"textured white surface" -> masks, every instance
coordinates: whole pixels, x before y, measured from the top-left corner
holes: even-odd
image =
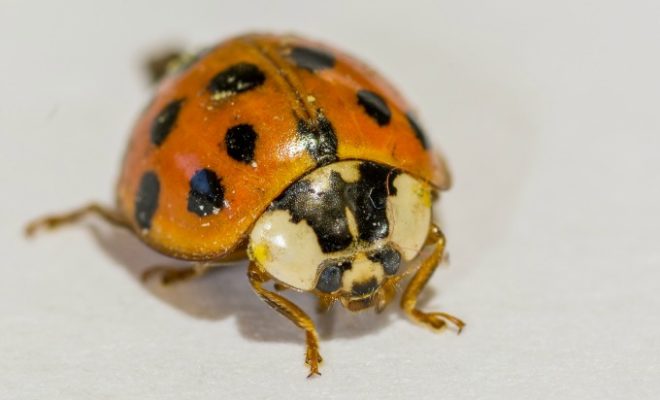
[[[0,399],[375,398],[459,399],[656,398],[660,395],[660,115],[659,3],[654,1],[501,1],[307,2],[261,1],[220,2],[146,1],[117,2],[1,0],[0,5],[0,169],[2,180],[0,211]],[[94,222],[26,242],[19,233],[25,221],[41,213],[69,208],[92,198],[112,202],[114,181],[130,126],[150,95],[139,67],[145,53],[170,43],[200,46],[231,34],[253,28],[300,32],[333,43],[363,57],[393,80],[420,109],[423,121],[452,164],[456,186],[439,203],[451,253],[451,266],[438,271],[424,295],[424,306],[456,313],[469,323],[463,335],[433,334],[408,323],[394,307],[383,315],[351,315],[339,308],[318,320],[322,334],[323,378],[305,380],[302,334],[253,296],[241,267],[220,271],[204,279],[170,289],[141,284],[136,276],[149,265],[163,260],[130,237]],[[311,311],[314,302],[299,294],[293,298]]]

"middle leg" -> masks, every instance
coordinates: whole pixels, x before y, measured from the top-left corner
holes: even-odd
[[[160,276],[161,283],[166,286],[181,282],[187,281],[196,277],[204,276],[203,275],[216,265],[213,264],[205,263],[196,263],[189,267],[183,267],[157,266],[152,267],[143,272],[141,278],[144,283],[156,275]]]

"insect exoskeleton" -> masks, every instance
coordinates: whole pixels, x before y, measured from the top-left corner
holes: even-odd
[[[318,168],[293,184],[280,196],[258,220],[251,232],[248,253],[251,259],[276,280],[289,287],[303,291],[313,291],[337,299],[350,310],[357,311],[371,306],[384,295],[380,290],[385,282],[403,273],[408,262],[415,258],[425,243],[431,220],[431,188],[427,183],[397,169],[368,161],[343,161]]]

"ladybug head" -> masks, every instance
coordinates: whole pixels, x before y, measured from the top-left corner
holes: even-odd
[[[361,251],[346,259],[328,259],[321,265],[315,289],[321,293],[334,295],[339,298],[342,304],[351,311],[358,311],[372,306],[385,300],[386,293],[383,284],[390,279],[398,280],[397,274],[401,266],[402,259],[401,254],[392,244],[385,243],[381,246],[366,252]]]
[[[300,290],[310,291],[339,300],[348,310],[357,311],[376,305],[382,307],[408,264],[419,252],[424,245],[430,224],[431,210],[431,189],[428,185],[399,170],[367,161],[344,161],[318,168],[293,184],[278,197],[256,223],[250,235],[249,257],[279,282]]]

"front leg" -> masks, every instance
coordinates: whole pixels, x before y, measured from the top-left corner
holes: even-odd
[[[306,363],[310,369],[309,377],[316,375],[321,375],[318,369],[319,365],[322,361],[319,351],[318,335],[315,327],[311,319],[297,306],[289,300],[280,295],[263,288],[263,283],[269,281],[270,277],[255,263],[251,261],[248,271],[248,277],[249,281],[257,295],[263,300],[272,308],[287,318],[306,332]]]
[[[426,313],[416,308],[418,296],[425,286],[432,275],[443,256],[446,241],[444,236],[440,229],[436,226],[432,224],[427,239],[427,243],[434,246],[432,254],[422,262],[420,266],[402,295],[401,307],[412,320],[426,325],[434,329],[441,329],[449,322],[455,325],[459,334],[465,325],[463,321],[449,314],[442,312],[436,312]]]
[[[377,294],[375,306],[376,313],[381,313],[389,304],[393,299],[396,294],[397,288],[399,283],[403,276],[404,275],[396,275],[386,279],[381,285],[380,289]]]

